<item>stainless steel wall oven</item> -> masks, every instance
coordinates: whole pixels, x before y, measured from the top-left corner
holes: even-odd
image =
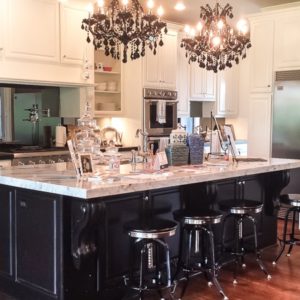
[[[177,91],[160,89],[144,88],[143,94],[144,96],[144,129],[148,134],[150,136],[156,136],[158,137],[169,136],[172,130],[177,128]],[[158,106],[162,108],[163,114],[163,118],[158,120]]]

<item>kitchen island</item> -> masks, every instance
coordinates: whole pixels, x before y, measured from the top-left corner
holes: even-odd
[[[146,211],[163,218],[173,219],[173,211],[181,207],[183,203],[197,209],[205,208],[209,205],[210,197],[208,186],[216,185],[217,201],[242,197],[265,202],[263,215],[257,217],[259,242],[262,248],[276,243],[276,228],[277,222],[275,205],[280,191],[288,184],[289,170],[300,167],[300,160],[272,159],[264,162],[242,162],[235,164],[220,161],[208,162],[201,166],[191,166],[173,167],[163,171],[154,173],[147,172],[131,173],[131,165],[121,166],[121,174],[113,174],[100,168],[101,176],[85,179],[77,179],[71,165],[63,163],[59,164],[14,167],[0,170],[1,193],[0,212],[0,289],[20,299],[91,299],[120,300],[124,292],[122,277],[127,273],[129,265],[129,239],[124,229],[125,223],[140,216]],[[172,258],[178,255],[179,230],[175,236],[169,240]],[[216,241],[220,239],[221,225],[215,225]],[[229,242],[232,235],[230,229],[225,233]],[[252,232],[245,227],[245,234],[251,238]]]

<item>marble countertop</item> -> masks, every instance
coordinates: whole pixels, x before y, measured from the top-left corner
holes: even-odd
[[[8,168],[0,170],[0,184],[39,191],[76,197],[86,199],[90,199],[104,196],[115,195],[134,192],[182,185],[223,179],[276,171],[287,169],[300,168],[300,160],[280,159],[270,159],[269,161],[263,162],[240,162],[236,164],[220,161],[208,162],[201,165],[190,165],[178,167],[171,167],[160,172],[150,173],[143,172],[139,173],[131,173],[131,165],[121,165],[120,173],[112,174],[104,166],[98,169],[100,176],[86,179],[86,178],[77,179],[72,164],[68,163],[59,163],[50,165],[21,166]]]

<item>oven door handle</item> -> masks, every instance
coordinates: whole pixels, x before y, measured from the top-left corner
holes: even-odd
[[[152,99],[145,99],[145,102],[153,103],[154,102],[163,101],[169,104],[169,103],[174,104],[180,102],[177,100],[173,101],[175,100],[166,100]]]

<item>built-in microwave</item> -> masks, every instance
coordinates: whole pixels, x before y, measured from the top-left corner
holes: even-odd
[[[144,129],[148,134],[150,136],[169,136],[172,130],[177,128],[177,91],[167,90],[160,89],[144,88],[144,119]],[[164,107],[164,120],[162,121],[158,120],[157,117],[158,105],[159,105]]]

